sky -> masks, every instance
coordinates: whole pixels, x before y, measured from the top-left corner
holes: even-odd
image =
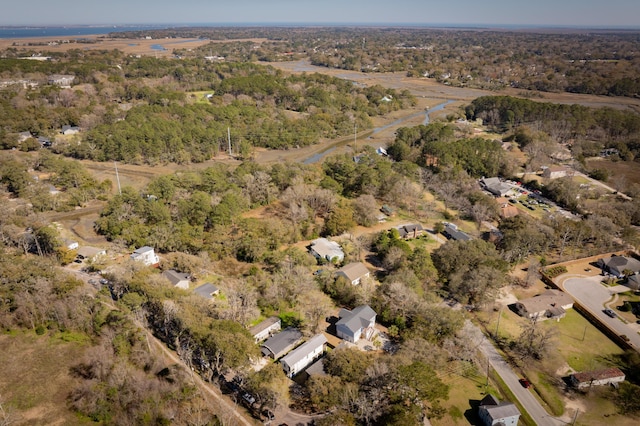
[[[49,25],[189,24],[204,23],[219,24],[388,24],[514,26],[550,26],[626,28],[640,28],[640,0],[8,0],[0,15],[0,26]]]

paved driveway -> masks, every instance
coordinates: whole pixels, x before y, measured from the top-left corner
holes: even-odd
[[[569,276],[559,280],[567,293],[593,314],[598,320],[619,335],[626,335],[636,350],[640,350],[640,338],[637,325],[632,323],[628,324],[624,323],[619,317],[612,318],[604,314],[603,310],[607,308],[606,303],[610,301],[613,295],[617,293],[628,291],[628,287],[622,286],[606,287],[601,283],[602,277],[598,276],[594,277],[573,277]]]

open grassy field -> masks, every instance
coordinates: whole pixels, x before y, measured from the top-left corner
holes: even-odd
[[[20,425],[90,425],[91,421],[84,420],[68,410],[66,400],[70,391],[78,384],[78,380],[69,375],[69,368],[82,358],[87,345],[81,342],[73,341],[69,342],[59,337],[39,336],[32,332],[0,335],[0,394],[5,410],[9,411]]]

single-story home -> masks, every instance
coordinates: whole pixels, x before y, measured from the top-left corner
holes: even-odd
[[[418,237],[424,233],[424,229],[421,224],[412,224],[402,225],[397,227],[400,237],[404,239],[410,239]]]
[[[106,250],[99,248],[87,246],[83,246],[78,248],[77,253],[77,258],[81,260],[89,260],[93,261],[102,256],[106,255]]]
[[[324,348],[327,340],[324,334],[317,334],[300,346],[282,358],[281,363],[285,372],[288,377],[292,377],[311,364],[324,353]]]
[[[64,135],[71,135],[76,134],[80,132],[80,128],[78,126],[64,125],[63,127],[62,125],[61,133]]]
[[[355,262],[346,265],[335,272],[337,276],[342,276],[353,285],[357,285],[361,283],[361,280],[370,276],[370,272],[364,264],[360,262]]]
[[[573,175],[574,171],[570,167],[564,166],[552,165],[554,166],[544,167],[542,175],[543,177],[549,179],[555,179],[559,178]]]
[[[18,142],[23,142],[28,139],[33,137],[33,136],[30,131],[26,131],[24,132],[20,132],[18,135]]]
[[[325,238],[319,238],[312,241],[310,247],[310,253],[319,259],[325,260],[331,262],[342,262],[344,259],[344,253],[342,249],[338,243],[334,241],[331,241]]]
[[[551,318],[558,320],[566,315],[566,309],[573,308],[573,299],[567,294],[559,290],[550,289],[539,295],[516,302],[515,307],[518,314],[525,318],[539,321]]]
[[[154,248],[148,246],[144,246],[135,250],[130,256],[132,260],[141,262],[148,266],[156,265],[159,264],[159,258],[155,253]]]
[[[520,413],[516,406],[512,403],[507,401],[501,402],[493,395],[489,394],[481,400],[478,413],[483,425],[488,426],[498,425],[507,426],[517,426],[520,415]]]
[[[265,341],[261,346],[263,355],[268,356],[274,359],[279,359],[290,351],[299,343],[303,336],[299,330],[289,327],[279,333],[274,335]]]
[[[480,184],[482,188],[494,195],[500,197],[505,195],[512,190],[512,186],[506,183],[501,181],[498,177],[493,177],[491,178],[484,178],[480,180]]]
[[[460,231],[456,225],[451,223],[445,223],[445,227],[443,232],[442,232],[445,237],[452,240],[457,241],[470,241],[471,237],[463,231]]]
[[[496,201],[499,207],[499,214],[501,218],[508,218],[518,216],[519,212],[518,208],[510,203],[507,198],[501,197],[497,197]]]
[[[167,270],[161,273],[163,277],[164,277],[175,287],[183,289],[189,289],[190,278],[188,274],[181,273],[174,270]]]
[[[625,271],[630,272],[630,274],[638,274],[640,271],[640,261],[632,257],[612,255],[611,257],[602,258],[597,261],[597,265],[602,269],[603,273],[608,273],[619,278],[625,276]]]
[[[266,339],[281,329],[281,322],[280,318],[274,316],[269,318],[250,328],[249,331],[253,336],[256,342],[257,343]]]
[[[219,288],[211,283],[206,283],[194,289],[194,293],[206,299],[210,300],[219,294],[220,291]]]
[[[336,330],[337,336],[352,343],[356,343],[362,336],[369,340],[373,334],[377,314],[372,308],[367,305],[362,305],[350,311],[346,309],[341,309],[339,313],[340,318],[336,325]]]
[[[625,380],[625,375],[618,367],[613,367],[605,369],[571,374],[570,379],[571,384],[579,389],[588,388],[592,386],[598,386],[610,384],[616,384]]]

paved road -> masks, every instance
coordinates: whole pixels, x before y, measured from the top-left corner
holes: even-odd
[[[600,321],[612,330],[619,335],[626,335],[636,350],[640,350],[640,335],[637,333],[640,328],[636,323],[627,324],[618,318],[612,318],[604,314],[605,304],[611,300],[612,296],[618,293],[628,291],[628,287],[620,286],[607,287],[601,284],[602,277],[598,276],[592,277],[585,277],[568,275],[563,277],[561,276],[558,281],[565,290],[568,293]]]
[[[548,414],[539,402],[530,391],[522,387],[519,382],[519,378],[513,371],[500,354],[496,350],[492,344],[486,336],[482,335],[482,339],[479,348],[488,360],[491,366],[498,374],[516,397],[520,403],[538,426],[553,426],[564,425],[565,422],[555,418]],[[482,334],[479,328],[477,333]]]

